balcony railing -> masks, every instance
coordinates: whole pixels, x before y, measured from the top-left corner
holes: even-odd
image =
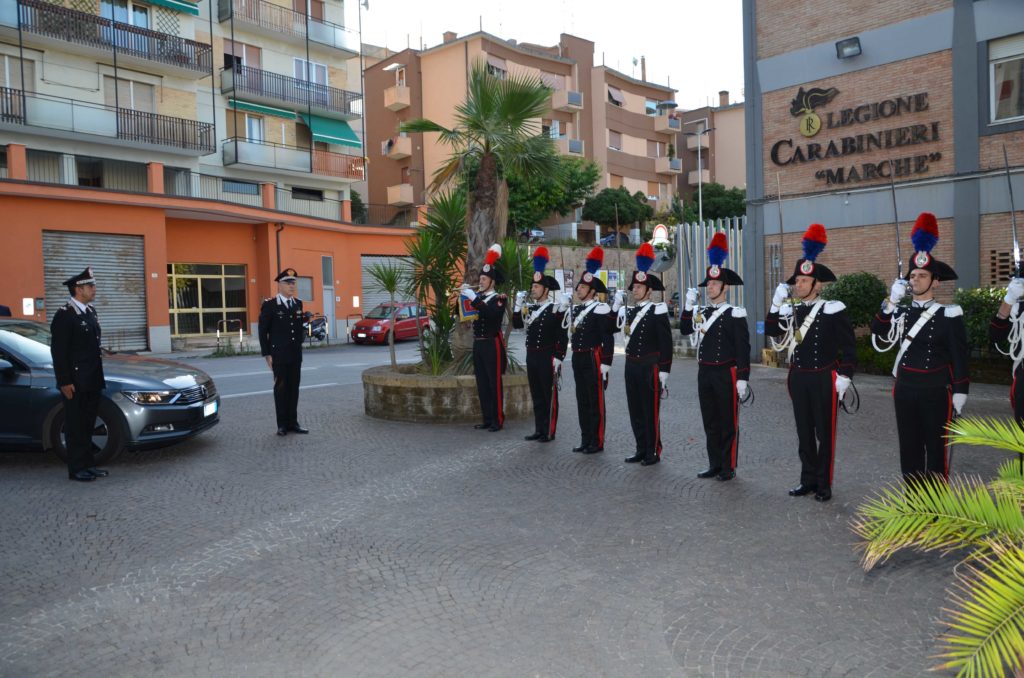
[[[353,115],[353,103],[361,99],[360,94],[247,66],[238,65],[230,69],[224,69],[221,74],[221,85],[222,93],[232,92],[259,98],[269,99],[323,110],[340,114]]]
[[[110,137],[138,143],[165,146],[208,153],[215,150],[212,124],[193,120],[33,93],[7,88],[0,88],[0,122],[14,123],[74,133]]]
[[[418,215],[416,207],[412,206],[399,207],[390,205],[365,204],[364,213],[360,215],[353,215],[353,223],[373,225],[408,226],[416,222]]]
[[[89,13],[70,9],[39,0],[20,0],[22,30],[64,42],[113,51],[115,47],[119,54],[162,63],[203,74],[210,74],[212,67],[212,46],[183,38],[119,22]]]
[[[307,39],[307,24],[308,26],[308,40],[355,54],[359,53],[359,34],[346,28],[264,0],[219,0],[218,15],[221,22],[228,20],[233,15],[235,20],[247,23],[275,35],[303,40]]]
[[[659,115],[654,118],[655,124],[655,131],[659,133],[674,134],[681,131],[681,122],[678,118],[674,118],[663,115]]]
[[[257,141],[239,137],[226,139],[222,144],[224,165],[242,164],[276,170],[284,170],[359,180],[363,179],[363,159],[358,156],[353,156],[314,149]]]
[[[313,153],[313,174],[318,174],[336,177],[360,180],[364,178],[362,157],[342,154],[315,149]]]

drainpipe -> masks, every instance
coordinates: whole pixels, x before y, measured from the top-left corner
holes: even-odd
[[[280,255],[281,251],[280,246],[280,234],[283,229],[284,231],[285,225],[283,222],[279,222],[277,226],[276,235],[275,234],[276,240],[277,270],[279,271],[281,270],[281,260]]]

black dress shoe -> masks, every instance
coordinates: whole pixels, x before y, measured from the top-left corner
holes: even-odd
[[[644,457],[641,453],[637,453],[632,456],[624,459],[625,463],[638,463],[644,461]]]
[[[534,433],[523,437],[528,441],[532,441],[540,439],[543,437],[545,437],[544,434],[537,432]]]
[[[502,426],[490,426],[487,430],[491,432],[496,432],[502,430]]]
[[[699,478],[709,478],[716,477],[720,472],[720,468],[710,468],[698,473],[697,476]]]
[[[108,470],[101,469],[94,467],[90,467],[85,470],[92,475],[97,478],[106,477],[110,476]]]
[[[277,430],[277,435],[280,436],[284,436],[288,433],[288,429],[284,427],[279,427]]]
[[[581,453],[585,451],[589,446],[585,444],[581,443],[581,444],[577,446],[572,448],[572,452],[579,453]]]
[[[603,452],[603,447],[595,446],[590,446],[583,450],[582,451],[583,454],[594,454],[598,453]]]
[[[474,424],[473,428],[478,430],[491,428],[491,425],[488,423],[483,423],[481,424]]]
[[[97,477],[90,473],[86,470],[82,470],[74,473],[69,473],[69,479],[77,481],[86,482],[93,481]]]
[[[545,434],[542,434],[535,440],[540,443],[545,443],[549,442],[553,439]]]
[[[826,502],[830,500],[832,496],[831,489],[829,488],[823,488],[818,490],[815,494],[815,500],[821,502]]]
[[[642,466],[648,466],[658,464],[660,461],[660,457],[654,456],[655,457],[645,458],[640,462]]]
[[[309,430],[297,424],[293,424],[295,425],[290,426],[288,430],[295,433],[304,434],[308,434]]]
[[[724,470],[716,476],[716,480],[721,481],[727,481],[731,480],[735,478],[736,474],[734,470]]]
[[[796,497],[797,496],[803,496],[811,493],[816,491],[816,485],[807,485],[801,484],[796,487],[788,491],[788,495]]]

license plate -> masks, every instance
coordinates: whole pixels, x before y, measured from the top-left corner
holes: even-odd
[[[359,338],[366,338],[367,335],[364,333],[358,333],[355,335]]]
[[[218,404],[215,400],[214,402],[206,403],[204,406],[204,417],[211,416],[217,412],[217,406]]]

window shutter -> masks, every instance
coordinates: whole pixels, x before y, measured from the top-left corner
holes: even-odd
[[[1024,33],[996,40],[989,41],[989,56],[990,62],[1015,56],[1024,56]]]

